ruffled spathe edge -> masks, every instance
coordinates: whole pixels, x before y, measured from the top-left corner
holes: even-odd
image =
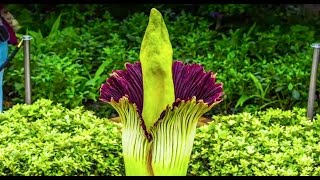
[[[174,89],[176,102],[173,103],[174,106],[181,101],[186,101],[191,99],[195,97],[198,102],[202,101],[210,105],[212,104],[216,104],[216,102],[221,102],[223,93],[222,91],[223,87],[222,83],[216,83],[216,75],[211,72],[206,72],[202,66],[198,64],[186,64],[180,61],[175,61],[172,66],[173,70],[173,75]],[[141,66],[141,62],[137,62],[133,64],[127,63],[125,64],[126,70],[117,70],[112,72],[111,77],[107,79],[106,83],[101,85],[100,92],[100,100],[104,102],[110,102],[112,99],[117,102],[123,97],[127,97],[129,101],[137,106],[137,110],[141,115],[143,107],[143,90]]]

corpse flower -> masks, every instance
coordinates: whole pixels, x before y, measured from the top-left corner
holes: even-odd
[[[147,176],[157,175],[158,176],[186,175],[195,136],[197,122],[200,117],[215,105],[222,101],[222,83],[216,83],[215,75],[211,72],[205,72],[203,67],[197,64],[186,64],[180,61],[173,61],[173,52],[166,26],[160,12],[153,8],[150,13],[149,22],[142,43],[140,51],[140,62],[125,65],[126,69],[114,71],[104,84],[100,87],[100,100],[107,103],[111,104],[120,115],[122,126],[122,144],[126,175]]]

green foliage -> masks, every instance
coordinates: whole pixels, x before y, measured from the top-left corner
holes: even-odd
[[[265,89],[263,87],[261,83],[257,77],[251,73],[246,74],[251,78],[256,88],[256,90],[253,95],[246,94],[242,94],[240,98],[239,98],[235,107],[236,108],[239,106],[241,106],[247,101],[251,99],[255,98],[261,102],[259,102],[260,106],[260,110],[264,107],[277,102],[277,100],[275,100],[267,99],[266,96],[268,92],[270,83],[267,85]]]
[[[262,176],[320,176],[320,170],[318,164],[320,156],[319,134],[320,127],[319,120],[311,121],[306,118],[306,110],[295,108],[291,111],[283,111],[279,109],[272,109],[262,112],[258,112],[254,114],[244,113],[236,115],[222,116],[215,116],[213,121],[208,126],[204,126],[198,129],[195,140],[193,152],[189,169],[189,175],[198,176]]]
[[[90,111],[86,111],[81,107],[70,110],[49,100],[40,99],[31,105],[16,105],[11,109],[0,114],[0,175],[32,176],[37,175],[47,176],[94,175],[125,175],[121,146],[121,125],[115,124],[104,118],[98,118]],[[314,122],[306,119],[306,110],[295,108],[291,111],[284,111],[277,109],[270,109],[252,114],[248,113],[242,113],[237,115],[221,116],[215,116],[213,121],[208,125],[198,128],[188,171],[188,176],[220,175],[224,176],[229,175],[247,176],[252,175],[275,176],[279,175],[284,176],[307,175],[320,176],[320,171],[318,164],[320,156],[319,135],[320,127],[319,114]]]
[[[84,176],[93,175],[98,175],[103,176],[124,174],[124,170],[123,161],[121,153],[121,142],[119,126],[106,119],[100,119],[93,115],[93,112],[87,111],[80,107],[70,110],[65,108],[60,105],[53,105],[52,101],[42,99],[29,106],[27,105],[15,105],[12,109],[0,114],[0,128],[1,132],[0,139],[0,175],[29,176],[47,176],[80,175]]]
[[[33,101],[41,98],[45,98],[62,103],[68,107],[75,107],[81,105],[87,100],[97,100],[98,90],[102,82],[106,79],[106,75],[97,78],[96,72],[100,75],[103,73],[96,71],[95,67],[106,67],[106,63],[102,61],[94,61],[95,57],[97,60],[102,52],[104,46],[95,39],[92,40],[92,34],[80,36],[80,32],[85,30],[68,27],[61,30],[59,28],[62,16],[59,15],[52,27],[50,32],[47,36],[43,36],[43,34],[40,30],[36,31],[29,30],[26,32],[34,38],[31,42],[31,60],[32,89]],[[22,103],[24,94],[23,81],[24,83],[23,62],[23,55],[20,51],[11,63],[11,67],[6,71],[5,82],[7,86],[14,87],[13,91],[18,95],[13,101]],[[106,18],[108,18],[108,13],[106,13]],[[107,70],[111,71],[111,67]],[[107,74],[105,70],[103,74]],[[94,80],[91,79],[95,76]],[[85,26],[84,28],[89,28]]]
[[[237,15],[243,13],[249,9],[251,7],[250,4],[207,4],[205,5],[201,5],[199,9],[199,13],[201,13],[204,15],[208,15],[205,13],[212,12],[217,12],[224,13],[228,15]]]
[[[85,70],[79,63],[73,61],[78,55],[75,49],[74,51],[70,51],[69,55],[65,57],[60,57],[54,54],[49,56],[38,57],[38,62],[33,68],[32,73],[38,75],[32,77],[33,87],[33,96],[35,99],[39,99],[43,97],[49,98],[55,102],[63,103],[66,106],[75,107],[81,104],[84,98],[85,94],[90,92],[85,91],[86,86],[82,85],[87,81],[86,77],[81,76],[81,74],[84,74]],[[47,91],[43,91],[43,89],[47,89]]]
[[[244,108],[248,107],[252,104],[256,104],[256,108],[244,110],[253,112],[258,109],[262,109],[270,106],[285,109],[290,109],[294,106],[305,107],[307,103],[302,99],[307,99],[307,92],[310,72],[312,53],[310,50],[310,45],[315,39],[313,29],[309,27],[300,25],[294,25],[288,28],[282,28],[279,26],[275,26],[268,32],[261,32],[254,24],[247,32],[243,29],[230,30],[229,33],[222,34],[222,39],[217,39],[212,41],[214,48],[213,52],[208,52],[206,56],[197,57],[194,61],[203,64],[208,69],[218,73],[217,77],[219,81],[223,82],[226,96],[223,108],[230,112],[236,112],[242,109],[231,110],[237,105]],[[307,35],[297,35],[303,32]],[[244,101],[245,97],[251,97],[250,100],[248,98]],[[237,101],[242,103],[235,104]],[[285,29],[289,30],[284,33]]]
[[[196,6],[195,11],[189,11],[186,5],[158,5],[168,29],[173,49],[173,58],[187,62],[198,63],[202,64],[206,69],[217,73],[217,80],[224,83],[225,99],[214,111],[218,113],[235,113],[245,111],[250,112],[271,107],[277,107],[283,109],[292,109],[292,107],[305,107],[306,103],[312,55],[310,44],[316,41],[318,26],[316,22],[311,24],[304,21],[299,21],[282,23],[283,19],[276,21],[271,20],[281,15],[269,15],[282,10],[284,6],[266,5],[228,5],[213,4]],[[27,17],[21,19],[21,24],[24,28],[19,33],[28,33],[34,38],[31,42],[31,53],[33,100],[40,98],[45,98],[60,102],[69,107],[84,105],[90,109],[96,110],[97,114],[105,114],[97,101],[100,85],[113,70],[123,69],[126,62],[133,62],[139,59],[140,46],[148,21],[147,11],[131,12],[129,16],[123,19],[117,19],[106,10],[114,7],[105,5],[75,5],[66,4],[57,6],[47,5],[28,5],[28,9],[20,10]],[[5,72],[5,93],[7,100],[15,102],[23,102],[24,93],[23,84],[23,60],[22,51],[20,51]],[[222,20],[227,27],[217,31],[210,28],[216,21],[208,16],[211,11],[222,12],[231,18],[243,14],[248,14],[252,17],[241,17],[247,23],[236,24],[236,21]],[[14,6],[24,9],[22,5],[10,5],[13,14],[19,14]],[[66,64],[74,64],[60,72],[57,67],[65,67]],[[266,19],[271,23],[262,23],[258,16],[262,16]],[[61,84],[61,77],[67,77],[66,81]],[[42,22],[46,25],[40,26],[35,22]],[[115,111],[109,109],[107,114],[111,114]],[[146,5],[142,7],[151,7],[151,5]],[[48,79],[43,82],[44,76]]]

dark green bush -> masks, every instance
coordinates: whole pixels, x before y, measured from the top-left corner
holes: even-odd
[[[39,31],[27,31],[34,38],[31,42],[31,68],[33,95],[34,100],[41,98],[51,99],[55,102],[63,103],[67,107],[75,107],[81,105],[88,100],[97,100],[98,90],[101,84],[106,78],[105,74],[111,71],[112,67],[108,66],[111,62],[107,64],[106,59],[103,59],[104,49],[110,46],[118,46],[122,43],[116,39],[111,39],[107,36],[96,36],[95,32],[87,33],[90,28],[89,23],[81,28],[75,28],[69,27],[61,29],[60,24],[62,16],[59,16],[53,25],[49,34],[45,36]],[[24,91],[23,84],[24,80],[23,65],[23,53],[19,52],[11,62],[11,66],[6,71],[5,81],[7,94],[14,93],[17,95],[12,101],[19,102],[23,102]],[[97,30],[102,28],[106,33],[109,29],[101,27],[107,27],[112,28],[112,20],[106,12],[104,16],[107,19],[105,23],[101,23],[96,26]],[[97,73],[99,66],[103,66],[102,72]],[[112,47],[112,53],[119,49]],[[108,38],[104,41],[103,37]],[[110,58],[108,55],[104,57]],[[98,80],[95,76],[99,76]]]
[[[208,4],[204,5],[204,4],[199,7],[199,13],[204,15],[208,15],[211,12],[219,12],[228,15],[238,15],[242,13],[246,12],[253,7],[249,5],[251,4]]]
[[[315,40],[314,29],[308,26],[296,25],[289,27],[286,33],[286,29],[279,26],[275,26],[268,32],[262,32],[254,25],[247,31],[241,29],[231,30],[227,33],[222,35],[222,39],[211,40],[209,44],[213,47],[213,51],[208,51],[206,55],[197,56],[193,61],[204,65],[207,70],[212,70],[218,73],[217,79],[224,83],[224,88],[226,96],[225,100],[222,105],[223,110],[233,113],[233,108],[237,106],[237,101],[243,101],[243,106],[254,104],[254,108],[246,110],[251,112],[269,107],[278,107],[284,109],[290,109],[295,106],[302,107],[306,107],[307,91],[309,84],[310,73],[312,58],[312,52],[309,45]],[[249,74],[253,74],[257,81],[254,81]],[[251,99],[246,98],[251,96]]]
[[[32,56],[33,61],[31,65],[31,69],[32,95],[33,99],[36,100],[42,98],[52,99],[55,102],[63,103],[62,104],[67,107],[75,107],[81,105],[86,96],[93,94],[91,93],[97,94],[97,91],[91,89],[90,90],[91,86],[85,86],[85,83],[90,79],[86,75],[87,71],[77,60],[79,53],[76,49],[68,51],[67,56],[58,55],[54,53],[46,54],[36,54]],[[13,85],[17,93],[19,98],[16,98],[16,101],[19,102],[23,101],[24,96],[25,92],[24,87],[24,72],[22,67],[18,68],[13,66],[7,72],[6,85]],[[23,66],[21,61],[19,66]]]
[[[218,5],[199,6],[199,13],[190,12],[185,10],[178,11],[159,5],[167,25],[174,52],[174,59],[203,64],[206,69],[217,73],[217,79],[224,83],[225,99],[215,110],[216,113],[235,113],[244,111],[252,112],[270,107],[277,107],[283,109],[292,109],[292,107],[306,107],[307,92],[311,65],[312,53],[310,46],[316,40],[317,24],[298,23],[285,25],[271,24],[266,27],[258,22],[234,26],[215,31],[210,28],[215,22],[206,15],[211,11],[229,12],[229,16],[235,16],[249,10],[253,6],[249,5],[236,6],[232,5],[224,6]],[[28,26],[28,33],[35,38],[31,42],[33,100],[45,98],[62,103],[67,107],[82,105],[98,110],[97,114],[103,114],[104,110],[100,111],[99,103],[97,103],[99,87],[113,70],[123,69],[126,62],[133,62],[139,59],[140,44],[148,21],[148,10],[130,14],[126,19],[116,19],[107,11],[103,11],[108,7],[96,5],[89,6],[77,5],[59,5],[59,7],[38,6],[31,6],[43,13],[49,8],[60,8],[60,11],[51,11],[46,24],[51,27],[43,29],[37,26],[32,26],[27,12],[25,25],[22,20],[23,26]],[[23,102],[24,93],[23,84],[23,62],[22,51],[12,60],[11,65],[5,72],[5,94],[8,101]],[[64,69],[60,73],[59,68],[69,66],[70,63],[74,65]],[[32,18],[35,18],[33,12],[29,12]],[[92,9],[99,9],[96,13]],[[65,10],[71,8],[72,12]],[[70,20],[69,24],[65,21]]]

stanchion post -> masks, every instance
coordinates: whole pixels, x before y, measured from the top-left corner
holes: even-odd
[[[314,107],[315,99],[316,93],[315,95],[316,90],[317,74],[319,62],[320,52],[320,43],[316,43],[311,45],[314,48],[313,55],[312,69],[311,71],[309,88],[307,113],[307,117],[312,120],[314,115]]]
[[[25,89],[25,103],[30,105],[32,101],[31,100],[31,83],[30,66],[30,61],[31,57],[30,52],[30,41],[32,38],[32,37],[28,35],[24,35],[22,39],[24,42],[24,67]]]

